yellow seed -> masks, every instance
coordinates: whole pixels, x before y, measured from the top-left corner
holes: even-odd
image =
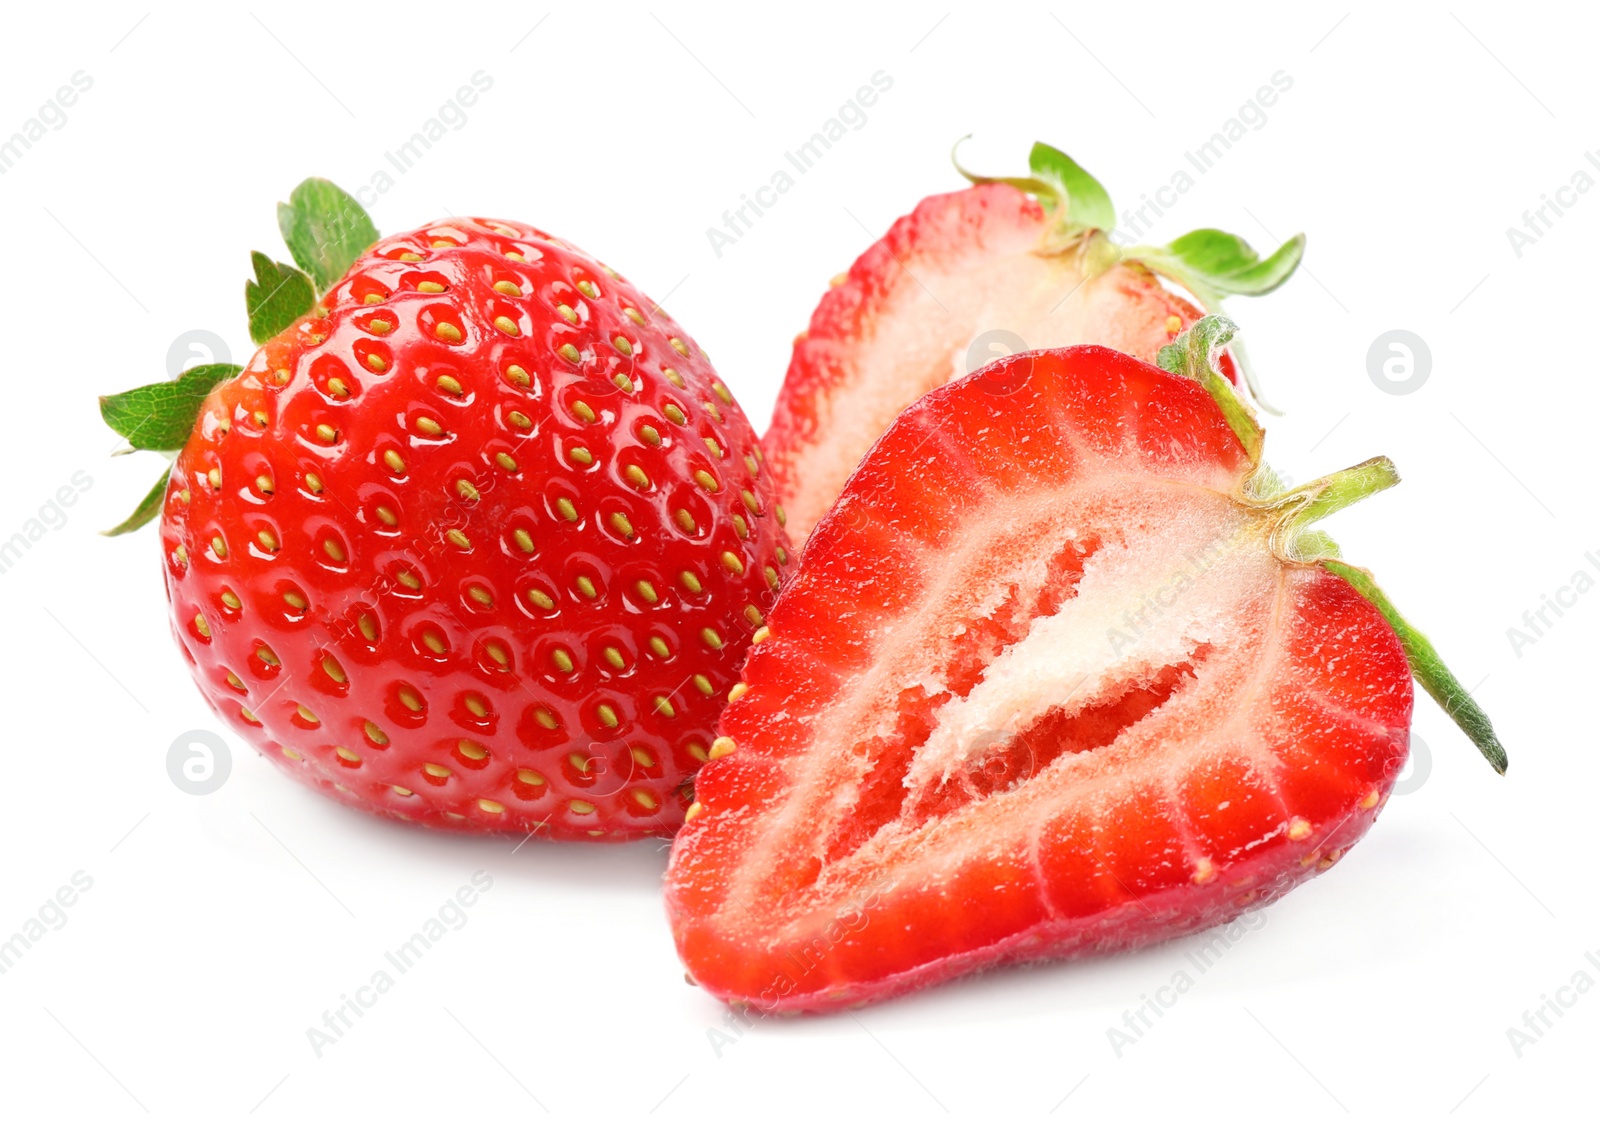
[[[301,704],[297,706],[297,712],[300,718],[309,724],[316,725],[320,725],[320,721],[316,715],[306,706]]]
[[[694,480],[700,485],[708,491],[714,493],[719,491],[720,485],[715,477],[705,470],[697,470],[694,475]]]
[[[635,307],[627,306],[622,310],[626,316],[636,324],[643,324],[645,319],[641,313]]]
[[[379,520],[387,526],[392,527],[396,526],[398,522],[397,517],[393,511],[386,506],[381,505],[376,508],[375,513]]]
[[[662,658],[666,658],[670,656],[671,652],[669,647],[664,638],[658,635],[654,635],[650,638],[648,643],[653,652]]]
[[[782,505],[775,505],[775,514],[781,528],[786,525],[786,514]]]
[[[618,726],[619,721],[614,709],[608,705],[601,704],[597,709],[597,715],[604,726],[609,727],[614,727]]]
[[[374,318],[369,321],[367,326],[369,331],[378,335],[384,335],[391,331],[393,326],[388,320],[380,318]]]
[[[180,567],[187,565],[188,559],[188,552],[184,545],[178,544],[174,551],[174,557]]]
[[[506,369],[506,375],[509,380],[518,386],[524,388],[529,387],[531,380],[525,369],[516,364],[510,364]]]
[[[424,701],[416,691],[408,687],[403,686],[397,690],[397,695],[404,707],[413,712],[423,711]]]
[[[746,508],[754,515],[760,512],[759,502],[752,492],[748,490],[741,490],[741,497]]]
[[[608,663],[614,668],[619,670],[625,667],[626,664],[625,659],[619,650],[614,647],[606,647],[603,651],[603,655]]]
[[[575,814],[586,815],[594,812],[596,807],[591,803],[587,801],[579,799],[574,799],[569,802],[569,809]]]
[[[684,389],[686,385],[680,374],[674,369],[669,367],[663,369],[663,375],[676,387],[680,389]]]
[[[437,338],[448,342],[457,343],[464,339],[461,330],[453,324],[448,322],[441,322],[435,326],[435,334]]]
[[[575,585],[582,596],[592,600],[597,596],[597,591],[592,581],[586,576],[579,576],[575,582]]]
[[[593,456],[590,451],[583,447],[573,447],[569,452],[569,457],[580,464],[586,466],[591,465],[594,460]]]
[[[685,821],[691,821],[703,813],[703,805],[698,801],[694,801],[687,809],[685,813]]]
[[[455,377],[448,375],[440,375],[436,381],[436,387],[447,394],[454,396],[460,396],[463,392],[463,388],[460,382]]]
[[[752,644],[759,644],[769,639],[771,635],[770,627],[763,625],[754,632],[751,639]]]
[[[359,764],[362,758],[355,752],[346,747],[335,747],[336,754],[342,759],[353,764]]]
[[[675,717],[675,709],[670,700],[664,696],[656,696],[653,701],[654,711],[669,719]]]
[[[482,718],[488,714],[488,707],[480,696],[470,693],[463,697],[464,706],[476,717]]]
[[[207,480],[212,489],[219,489],[221,485],[221,477],[220,470],[216,468],[212,468],[207,473]]]
[[[413,573],[407,570],[402,570],[396,574],[396,580],[403,586],[412,591],[416,591],[421,589],[421,580]]]
[[[670,337],[669,344],[681,355],[688,356],[688,349],[682,340],[676,337]]]
[[[258,542],[263,549],[269,552],[276,552],[280,546],[275,536],[270,530],[262,529],[257,534],[257,538]]]
[[[631,791],[631,795],[635,802],[647,810],[655,810],[659,804],[656,798],[646,790],[637,788]]]
[[[572,413],[584,423],[586,424],[595,422],[596,417],[595,412],[584,402],[580,400],[575,400],[572,405]]]
[[[375,640],[377,636],[377,625],[375,619],[369,614],[363,613],[358,620],[358,627],[364,638],[369,642]]]
[[[524,255],[517,251],[507,251],[504,256],[511,260],[522,262],[526,260]]]
[[[729,690],[727,698],[729,703],[737,701],[748,689],[748,685],[743,682],[738,682]]]
[[[258,476],[255,480],[255,485],[258,492],[268,496],[273,495],[274,487],[271,478],[264,474]]]
[[[516,472],[518,468],[517,462],[508,453],[500,452],[495,455],[496,462],[500,467],[508,472]]]
[[[563,303],[557,305],[557,312],[569,323],[576,323],[578,319],[577,315],[571,307]]]
[[[663,408],[663,412],[670,421],[678,425],[683,425],[686,421],[686,417],[682,411],[676,404],[669,403]]]
[[[197,632],[204,638],[208,640],[211,638],[211,631],[203,613],[197,613],[193,619],[193,623]]]
[[[692,534],[697,531],[697,524],[693,516],[687,510],[680,508],[674,513],[674,519],[681,529],[687,533]]]
[[[631,758],[639,765],[647,769],[655,767],[656,761],[650,753],[642,748],[635,747],[630,749]]]
[[[521,296],[522,292],[521,288],[517,283],[507,280],[503,280],[494,283],[493,289],[501,294],[509,296]]]
[[[1379,792],[1375,789],[1368,792],[1363,798],[1360,803],[1361,810],[1369,810],[1375,807],[1381,799]]]
[[[613,383],[621,390],[626,393],[632,393],[634,389],[634,384],[630,377],[622,372],[613,377]]]
[[[630,484],[639,489],[647,489],[650,485],[650,479],[641,467],[634,465],[629,465],[623,473]]]
[[[1182,318],[1176,315],[1170,315],[1166,318],[1165,327],[1169,333],[1177,333],[1182,329],[1183,323]]]
[[[314,494],[319,495],[323,492],[323,484],[319,476],[313,473],[307,473],[305,477],[305,483],[308,490]]]
[[[680,573],[680,582],[682,586],[692,594],[700,594],[703,588],[697,576],[692,572],[685,570]]]
[[[788,561],[788,557],[786,549],[780,546],[775,549],[775,555],[780,565],[786,565]]]
[[[742,560],[732,552],[724,551],[721,556],[721,560],[724,566],[733,574],[743,574],[745,569]]]
[[[496,328],[503,333],[514,337],[520,335],[520,331],[518,325],[511,318],[504,315],[495,316],[493,323]]]
[[[520,769],[516,772],[518,781],[526,785],[533,786],[542,786],[546,784],[545,778],[537,772],[530,769]]]
[[[762,626],[764,620],[760,610],[754,604],[747,604],[744,610],[744,616],[750,623],[752,627],[758,628]]]
[[[515,428],[521,430],[528,430],[531,426],[531,421],[528,416],[519,411],[513,411],[508,414],[507,419],[510,424]]]
[[[458,741],[457,749],[462,756],[474,761],[482,761],[488,758],[488,750],[473,740],[463,739]]]
[[[295,761],[303,761],[303,757],[299,752],[287,747],[281,747],[281,751],[285,757]]]
[[[426,773],[434,777],[442,778],[450,776],[452,772],[449,768],[438,764],[428,763],[423,768]]]
[[[547,729],[554,730],[559,726],[558,721],[547,709],[541,707],[536,709],[535,714],[535,719],[539,724]]]
[[[278,369],[273,372],[274,382],[281,386],[287,383],[291,377],[290,372],[286,369]]]
[[[471,540],[460,529],[452,529],[446,532],[446,539],[455,546],[461,549],[470,551],[472,548]]]
[[[723,646],[723,642],[718,633],[707,626],[700,631],[700,637],[711,649],[720,650]]]
[[[686,744],[686,749],[692,758],[699,762],[704,762],[708,760],[708,753],[704,745],[697,741],[692,740]]]
[[[405,787],[397,785],[392,785],[391,790],[397,795],[403,797],[413,796],[413,791]]]
[[[632,344],[624,336],[618,335],[612,341],[614,348],[620,353],[625,356],[631,356],[633,352]]]
[[[569,499],[565,498],[560,498],[556,503],[558,511],[564,520],[570,522],[574,522],[579,518],[575,507]]]
[[[629,539],[633,538],[635,533],[631,522],[625,514],[620,512],[613,512],[609,518],[610,525],[619,535]]]
[[[242,706],[239,711],[240,717],[247,723],[260,726],[260,722],[253,712]]]
[[[331,444],[335,442],[338,436],[337,430],[333,427],[327,424],[319,424],[316,428],[315,432],[319,440],[327,444]]]
[[[308,608],[308,603],[306,599],[296,591],[287,591],[282,596],[284,601],[293,609],[302,611]]]
[[[456,490],[458,494],[463,500],[470,501],[477,501],[480,495],[478,490],[471,482],[464,478],[456,481]]]
[[[424,435],[430,437],[435,437],[443,432],[443,427],[434,419],[428,416],[419,416],[415,423],[415,429]]]
[[[581,361],[580,353],[571,343],[565,343],[558,348],[558,353],[564,358],[570,362],[575,364]]]
[[[578,289],[591,299],[599,298],[599,290],[594,284],[586,279],[580,280],[576,283]]]
[[[732,753],[737,749],[736,741],[726,736],[720,736],[711,743],[707,758],[716,759]]]
[[[211,545],[213,553],[220,559],[227,557],[228,553],[227,545],[221,536],[217,535],[212,538]]]
[[[246,687],[244,683],[236,674],[228,670],[225,674],[225,678],[228,684],[237,691],[246,691]]]
[[[425,646],[431,651],[437,655],[444,653],[446,648],[444,640],[439,634],[433,631],[426,631],[423,635],[423,641]]]
[[[394,474],[403,474],[407,468],[402,457],[395,450],[389,450],[384,453],[383,458],[386,465]]]
[[[385,372],[389,365],[387,360],[380,354],[376,352],[369,352],[366,357],[366,365],[373,371],[379,373]]]
[[[1195,884],[1207,884],[1214,880],[1217,874],[1215,867],[1209,858],[1203,857],[1196,861],[1195,868],[1192,879]]]
[[[377,725],[370,720],[365,722],[364,729],[369,740],[379,746],[387,746],[390,741],[386,733]]]
[[[747,523],[742,516],[735,514],[730,518],[740,539],[748,539],[750,534]]]
[[[416,288],[418,292],[426,293],[430,294],[444,292],[446,287],[440,283],[432,281],[423,281],[418,283]]]
[[[692,679],[692,683],[695,685],[696,689],[706,696],[711,696],[715,694],[715,690],[709,679],[702,674],[696,674]]]
[[[1300,841],[1311,835],[1312,826],[1306,819],[1299,817],[1292,817],[1289,823],[1287,834],[1289,841]]]
[[[488,589],[478,584],[470,584],[467,590],[469,597],[474,601],[484,606],[492,606],[493,602],[492,594]]]
[[[347,684],[347,676],[337,660],[331,656],[326,656],[321,663],[321,667],[327,676],[339,684]]]
[[[332,539],[324,540],[322,547],[324,551],[331,560],[342,563],[346,560],[346,554],[342,546]]]
[[[574,665],[570,655],[565,649],[557,648],[552,652],[552,661],[558,670],[564,674],[573,671]]]
[[[519,528],[512,532],[513,541],[518,549],[525,554],[531,554],[534,549],[534,543],[531,536],[526,530]]]
[[[733,405],[733,397],[725,385],[720,381],[713,381],[712,388],[715,393],[725,404]]]
[[[504,805],[496,801],[484,798],[480,798],[477,802],[480,809],[486,813],[495,814],[503,813],[505,809]]]
[[[653,585],[649,582],[645,580],[640,580],[635,584],[635,588],[640,597],[645,601],[652,604],[658,601],[658,595]]]

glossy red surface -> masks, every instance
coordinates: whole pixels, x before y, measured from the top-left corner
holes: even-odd
[[[381,240],[324,298],[325,308],[268,343],[207,401],[170,478],[160,531],[175,634],[213,708],[294,777],[364,809],[437,827],[612,839],[673,832],[683,817],[685,779],[701,764],[750,635],[762,622],[788,556],[753,430],[695,342],[633,286],[566,243],[521,224],[459,218]]]

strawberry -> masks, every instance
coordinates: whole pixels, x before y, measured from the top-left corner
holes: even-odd
[[[796,343],[765,442],[790,534],[799,545],[833,501],[863,454],[900,411],[924,393],[994,359],[992,352],[1098,343],[1149,361],[1201,314],[1194,304],[1162,285],[1161,277],[1176,282],[1214,313],[1227,293],[1266,294],[1287,279],[1303,256],[1304,238],[1297,235],[1264,261],[1243,239],[1217,230],[1196,230],[1165,246],[1120,247],[1109,238],[1116,214],[1105,189],[1063,152],[1036,143],[1028,178],[993,180],[965,173],[975,186],[924,200],[837,278]],[[1231,376],[1232,357],[1222,361]]]
[[[280,210],[280,224],[300,270],[258,254],[247,296],[258,351],[242,369],[213,364],[102,402],[103,416],[137,448],[178,449],[175,463],[121,532],[160,514],[165,579],[175,633],[203,696],[245,737],[296,778],[365,810],[434,827],[615,839],[672,832],[682,820],[685,781],[704,758],[751,632],[761,624],[787,558],[752,428],[694,340],[630,283],[574,246],[525,224],[457,217],[381,240],[358,204],[326,181],[306,181]]]
[[[1210,316],[1161,356],[1180,376],[1094,345],[1020,354],[927,395],[889,427],[820,524],[754,644],[670,861],[667,904],[679,951],[693,978],[720,998],[770,1011],[822,1010],[871,1000],[998,964],[1133,947],[1216,925],[1330,867],[1373,823],[1406,757],[1415,676],[1503,772],[1506,759],[1486,717],[1365,572],[1342,562],[1314,521],[1398,479],[1382,458],[1295,489],[1278,492],[1260,461],[1261,429],[1211,363],[1232,327]]]

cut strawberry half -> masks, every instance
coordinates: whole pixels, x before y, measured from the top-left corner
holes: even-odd
[[[966,173],[975,187],[925,199],[862,255],[823,298],[795,347],[769,430],[764,439],[790,536],[800,545],[841,489],[863,454],[903,409],[924,394],[1011,351],[1097,343],[1148,361],[1202,314],[1195,304],[1162,284],[1162,276],[1176,283],[1214,313],[1227,293],[1264,294],[1284,282],[1300,261],[1305,239],[1298,235],[1264,261],[1241,238],[1214,230],[1195,231],[1166,246],[1121,247],[1108,237],[1116,216],[1105,190],[1065,154],[1043,144],[1033,146],[1030,177],[994,181]],[[1223,357],[1223,371],[1233,376],[1233,357]]]
[[[680,953],[694,979],[720,998],[770,1011],[826,1009],[871,1000],[999,963],[1069,956],[1167,939],[1224,921],[1329,867],[1371,826],[1405,760],[1415,675],[1503,771],[1506,760],[1485,716],[1364,572],[1340,562],[1313,521],[1398,480],[1383,458],[1290,491],[1276,491],[1259,461],[1261,430],[1210,362],[1231,326],[1209,317],[1162,357],[1179,375],[1096,346],[1017,355],[928,395],[902,415],[874,447],[825,519],[758,635],[674,850],[668,877],[669,913]]]

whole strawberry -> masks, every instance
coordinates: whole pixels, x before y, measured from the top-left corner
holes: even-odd
[[[258,351],[243,369],[213,364],[102,402],[104,418],[137,448],[180,449],[172,470],[120,532],[160,514],[164,569],[175,631],[202,692],[218,712],[292,775],[367,810],[436,827],[614,839],[673,832],[684,816],[686,779],[705,758],[751,633],[761,625],[787,559],[752,428],[691,337],[625,280],[575,247],[525,224],[454,218],[382,240],[356,202],[328,182],[310,180],[279,210],[284,236],[304,273],[258,254],[247,296]]]

